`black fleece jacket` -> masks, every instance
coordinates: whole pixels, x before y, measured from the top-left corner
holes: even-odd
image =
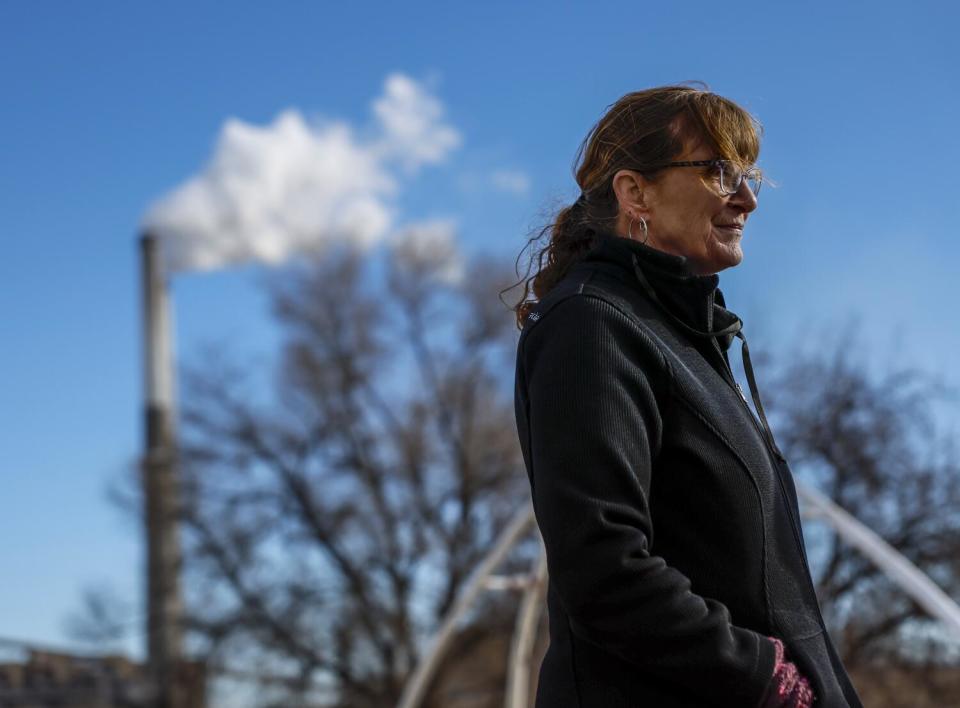
[[[582,708],[731,706],[755,708],[763,701],[774,671],[774,647],[764,634],[782,638],[791,659],[811,682],[819,708],[863,708],[824,626],[807,563],[793,478],[762,414],[755,416],[730,371],[727,351],[735,335],[743,338],[740,319],[725,307],[717,275],[691,275],[686,259],[610,233],[600,233],[593,248],[529,313],[518,342],[515,397],[517,427],[549,568],[548,605],[551,643],[540,669],[536,708]],[[747,368],[752,396],[760,402],[751,370]]]

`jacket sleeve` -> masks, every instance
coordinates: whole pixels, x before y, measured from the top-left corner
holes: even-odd
[[[550,582],[568,616],[572,633],[668,681],[677,682],[709,704],[757,706],[771,681],[775,659],[773,642],[752,630],[732,625],[729,610],[718,601],[691,593],[691,581],[665,559],[649,552],[653,531],[648,503],[653,463],[661,444],[662,426],[654,385],[663,393],[668,378],[653,373],[667,370],[663,355],[642,328],[609,302],[587,295],[574,295],[554,305],[533,324],[521,345],[520,364],[526,386],[518,385],[520,405],[527,405],[528,467],[537,521],[545,544]]]

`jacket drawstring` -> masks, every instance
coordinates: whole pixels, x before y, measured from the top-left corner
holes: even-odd
[[[772,448],[781,461],[785,461],[785,457],[777,445],[775,441],[761,402],[757,386],[755,380],[747,342],[745,337],[742,332],[738,330],[734,334],[740,338],[742,342],[742,357],[746,374],[754,403]]]
[[[742,331],[742,321],[738,318],[736,322],[720,330],[709,332],[702,331],[690,326],[672,313],[659,298],[643,272],[636,254],[631,254],[635,273],[637,278],[650,298],[680,327],[689,334],[698,337],[717,337],[727,335],[735,335],[741,339],[743,364],[752,396],[762,427],[762,431],[772,449],[782,462],[786,460],[776,443],[763,409],[755,379],[747,341]]]

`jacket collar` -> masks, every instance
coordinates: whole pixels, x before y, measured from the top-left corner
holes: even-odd
[[[655,303],[688,334],[701,342],[713,338],[717,341],[728,369],[726,353],[735,336],[741,339],[743,364],[762,432],[773,452],[781,461],[786,461],[775,441],[760,400],[746,338],[742,331],[742,322],[736,314],[726,309],[724,299],[718,285],[719,275],[696,275],[691,272],[687,258],[663,252],[631,239],[608,232],[596,232],[594,244],[582,262],[610,263],[627,270],[627,279]],[[740,395],[746,400],[738,384],[731,380]]]
[[[729,349],[734,333],[716,335],[712,333],[729,328],[736,323],[742,326],[740,318],[734,313],[726,309],[718,274],[698,275],[692,272],[688,258],[659,250],[632,239],[620,236],[608,231],[600,231],[595,234],[595,246],[583,257],[583,262],[604,262],[613,263],[626,269],[630,282],[641,288],[634,274],[634,260],[668,312],[703,337],[715,336],[723,351]]]

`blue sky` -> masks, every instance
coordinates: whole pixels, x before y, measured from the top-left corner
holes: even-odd
[[[0,507],[5,582],[0,585],[0,635],[63,644],[63,622],[87,584],[109,584],[136,603],[141,593],[139,528],[105,501],[104,486],[137,457],[140,441],[140,354],[136,235],[146,208],[204,168],[228,119],[266,127],[288,108],[370,131],[372,106],[390,76],[402,75],[429,89],[460,143],[400,183],[389,202],[398,223],[439,220],[454,224],[461,249],[515,256],[549,209],[576,197],[571,167],[578,144],[606,107],[629,90],[697,78],[756,113],[766,129],[760,163],[780,187],[765,188],[744,237],[745,261],[720,277],[729,307],[744,317],[746,336],[776,348],[859,316],[864,339],[880,359],[912,363],[960,383],[954,360],[960,341],[955,309],[958,266],[956,167],[960,164],[957,11],[951,3],[633,3],[300,3],[164,4],[163,8],[127,3],[3,3],[0,7],[0,232],[6,256],[0,260],[0,392],[0,469],[4,483]],[[207,341],[226,341],[252,361],[267,355],[276,336],[260,281],[264,268],[246,265],[204,274],[185,272],[174,279],[177,357],[188,360]]]

